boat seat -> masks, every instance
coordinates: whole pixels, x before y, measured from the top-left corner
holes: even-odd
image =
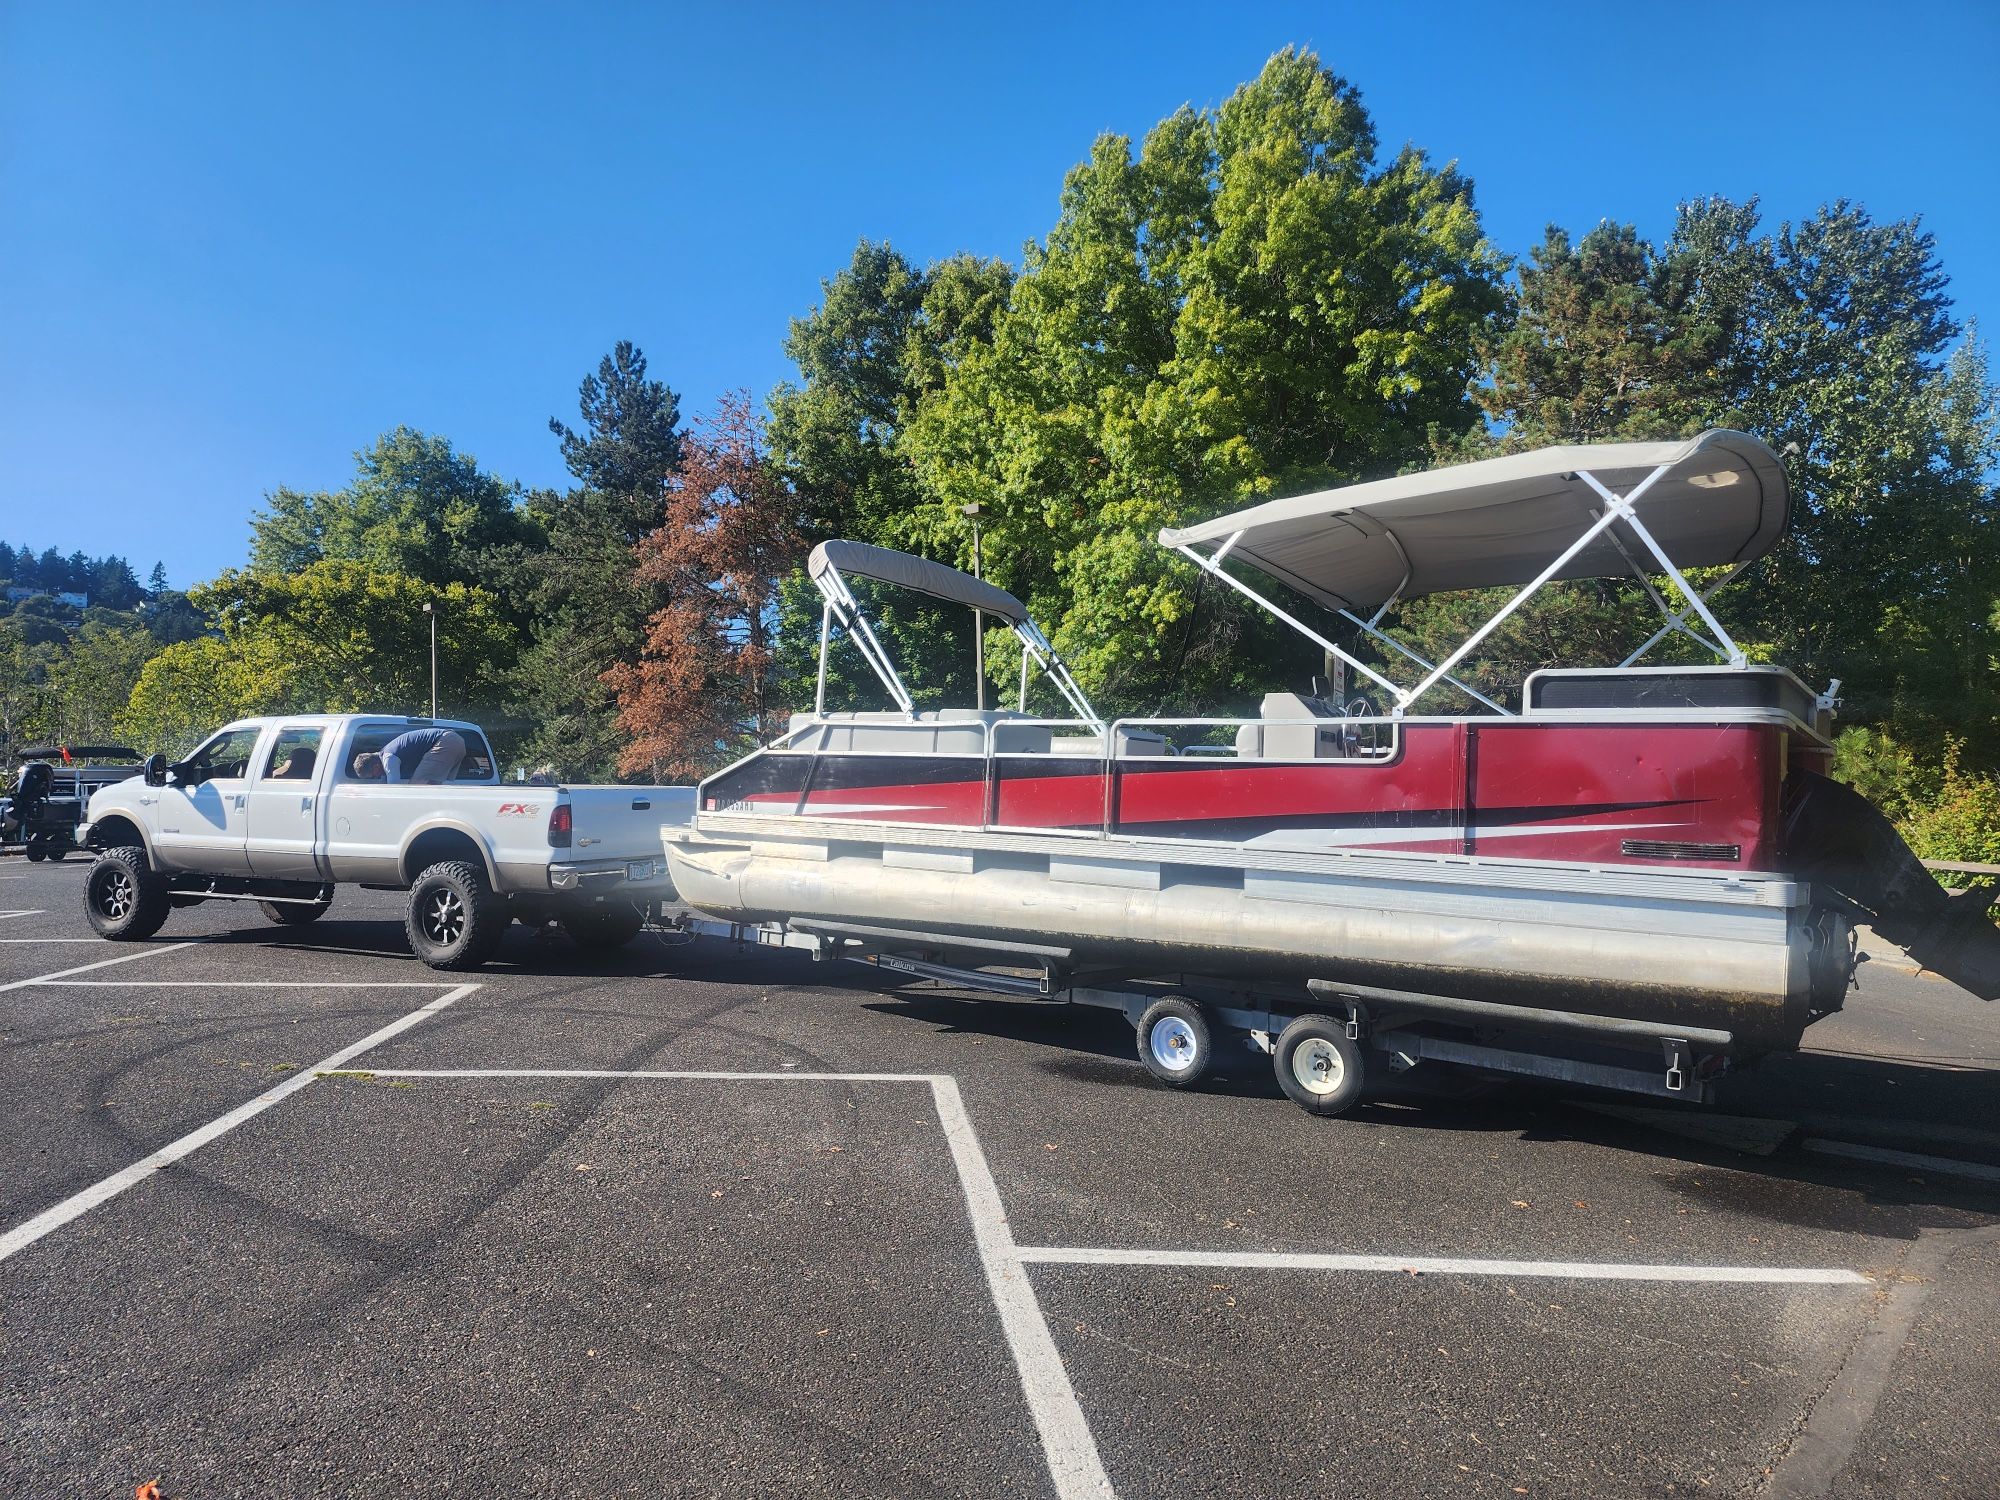
[[[792,748],[825,752],[867,752],[909,754],[984,754],[987,725],[995,726],[995,749],[1012,753],[1047,753],[1052,732],[1046,724],[1012,723],[1033,717],[1013,710],[987,710],[947,708],[906,714],[892,710],[793,714],[789,727],[796,733],[818,725],[819,735],[800,734]]]
[[[1117,732],[1117,753],[1120,758],[1166,756],[1174,752],[1165,734],[1143,729],[1119,728]],[[1099,757],[1103,756],[1103,737],[1097,734],[1057,735],[1047,748],[1055,755]]]
[[[1324,700],[1287,692],[1266,693],[1259,708],[1259,720],[1271,721],[1318,719],[1330,721],[1324,724],[1244,722],[1236,733],[1237,758],[1252,759],[1305,760],[1329,758],[1345,759],[1357,754],[1351,731],[1344,725],[1344,716],[1334,711]]]

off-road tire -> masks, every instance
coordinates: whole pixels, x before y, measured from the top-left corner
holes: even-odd
[[[152,869],[143,848],[128,845],[109,849],[94,862],[85,879],[85,910],[92,929],[107,940],[136,941],[152,937],[164,923],[170,911],[167,877]]]
[[[1210,1025],[1200,1006],[1183,996],[1165,996],[1151,1003],[1136,1026],[1136,1048],[1139,1060],[1153,1078],[1173,1088],[1190,1088],[1208,1073],[1215,1057]]]
[[[316,921],[327,912],[331,904],[331,897],[307,905],[288,902],[259,901],[257,906],[272,923],[282,926],[303,926]]]
[[[1365,1085],[1365,1066],[1361,1047],[1347,1037],[1344,1024],[1322,1014],[1296,1017],[1279,1034],[1273,1052],[1273,1065],[1278,1083],[1287,1096],[1309,1112],[1323,1117],[1344,1113],[1360,1099]]]
[[[430,968],[448,971],[477,969],[495,953],[511,918],[505,902],[492,889],[483,870],[465,862],[451,861],[431,865],[419,875],[409,894],[406,910],[406,933],[413,953]]]
[[[627,901],[570,910],[561,917],[562,926],[574,942],[587,949],[608,950],[623,947],[634,939],[644,927],[645,912]]]

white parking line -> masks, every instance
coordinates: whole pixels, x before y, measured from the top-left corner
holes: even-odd
[[[71,976],[150,957],[177,953],[198,945],[193,943],[180,943],[127,953],[93,963],[74,967],[38,977],[0,983],[0,993],[38,986],[48,985]]]
[[[312,1083],[320,1073],[332,1070],[388,1040],[481,987],[476,982],[458,986],[437,999],[326,1058],[312,1068],[294,1074],[253,1099],[96,1184],[60,1202],[0,1236],[0,1261],[6,1260],[27,1246],[223,1135]]]
[[[199,980],[163,981],[144,979],[79,980],[51,978],[27,982],[53,988],[191,988],[214,989],[237,988],[302,988],[435,989],[447,981],[386,981],[364,980],[338,981],[312,981],[275,978],[264,980]]]
[[[45,909],[27,909],[25,910],[14,910],[0,911],[0,920],[33,915],[45,914]]]
[[[1376,1272],[1607,1280],[1794,1285],[1873,1285],[1869,1276],[1840,1268],[1769,1267],[1541,1261],[1301,1252],[1220,1252],[1052,1246],[1018,1248],[1017,1257],[1026,1264],[1078,1264],[1083,1265]]]
[[[1114,1491],[1008,1225],[1003,1203],[954,1080],[949,1075],[867,1072],[535,1069],[370,1069],[373,1076],[401,1078],[540,1078],[763,1082],[918,1082],[927,1084],[960,1182],[981,1264],[1060,1500],[1114,1500]]]
[[[35,938],[0,938],[0,944],[26,945],[45,944],[101,944],[104,940],[99,938],[63,937],[37,937]]]
[[[2000,1167],[1953,1158],[1947,1158],[1852,1143],[1820,1139],[1802,1141],[1802,1149],[1815,1153],[2000,1184]]]

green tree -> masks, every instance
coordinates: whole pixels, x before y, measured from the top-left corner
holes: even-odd
[[[147,662],[161,647],[145,628],[88,622],[48,666],[45,680],[47,733],[65,743],[99,742],[111,734]]]
[[[908,527],[913,539],[962,564],[971,548],[962,506],[977,502],[986,514],[988,571],[1053,625],[1057,645],[1111,709],[1216,703],[1245,691],[1244,668],[1313,664],[1251,617],[1198,588],[1195,574],[1156,546],[1154,532],[1277,492],[1388,473],[1425,455],[1434,433],[1463,433],[1478,419],[1466,389],[1477,362],[1475,339],[1503,307],[1502,259],[1483,238],[1468,179],[1408,146],[1385,162],[1358,94],[1309,53],[1284,50],[1213,113],[1183,109],[1154,128],[1135,157],[1126,138],[1105,135],[1066,181],[1058,225],[1030,254],[990,345],[972,344],[916,414],[910,450],[929,497]]]
[[[429,623],[422,609],[429,602],[437,608],[440,713],[484,721],[501,698],[518,639],[491,594],[459,582],[440,588],[408,575],[377,572],[356,561],[322,560],[290,574],[235,569],[189,592],[192,601],[218,623],[219,636],[176,643],[146,662],[122,719],[124,729],[159,747],[177,746],[235,716],[286,711],[424,713],[430,708]]]
[[[280,488],[266,496],[266,508],[252,519],[251,569],[264,573],[289,573],[325,560],[361,563],[378,572],[405,575],[436,586],[479,580],[492,549],[527,540],[529,533],[516,509],[517,488],[481,470],[475,459],[454,449],[448,440],[399,426],[356,457],[356,477],[340,491],[306,493]]]
[[[803,383],[782,385],[769,397],[771,463],[797,496],[808,543],[841,535],[922,550],[927,541],[912,527],[920,506],[933,499],[906,451],[905,437],[920,403],[937,392],[971,346],[990,342],[994,323],[1005,306],[1014,275],[1004,263],[959,254],[919,271],[890,246],[863,240],[846,269],[822,285],[822,303],[792,323],[784,350],[799,368]],[[925,663],[911,685],[922,700],[968,701],[973,697],[969,615],[886,589],[866,602],[889,651],[900,661]],[[808,582],[793,575],[780,584],[777,674],[783,698],[801,706],[814,695],[820,598]],[[875,706],[881,695],[870,674],[847,653],[835,651],[829,672],[828,703],[831,708]]]
[[[530,621],[530,638],[512,680],[512,710],[527,728],[519,754],[530,764],[550,766],[567,778],[605,780],[615,777],[623,739],[617,726],[618,701],[605,674],[638,664],[649,614],[662,603],[656,590],[637,581],[634,548],[660,525],[681,456],[677,395],[663,382],[651,378],[643,351],[622,341],[580,385],[580,431],[551,418],[550,426],[580,487],[564,495],[542,491],[530,497],[523,513],[536,532],[534,542],[496,554],[493,575],[508,596],[520,601]]]

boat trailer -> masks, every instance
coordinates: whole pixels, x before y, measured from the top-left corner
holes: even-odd
[[[1231,1042],[1269,1057],[1280,1089],[1310,1113],[1331,1116],[1353,1107],[1378,1076],[1397,1077],[1428,1061],[1699,1105],[1710,1102],[1712,1085],[1728,1069],[1735,1040],[1732,1032],[1323,980],[1308,980],[1303,993],[1250,987],[1203,975],[1144,981],[1078,968],[1069,949],[811,919],[759,923],[726,922],[687,912],[660,917],[662,932],[717,938],[740,946],[800,950],[819,962],[846,962],[983,994],[1118,1012],[1134,1027],[1137,1057],[1155,1079],[1182,1089],[1198,1084]]]

